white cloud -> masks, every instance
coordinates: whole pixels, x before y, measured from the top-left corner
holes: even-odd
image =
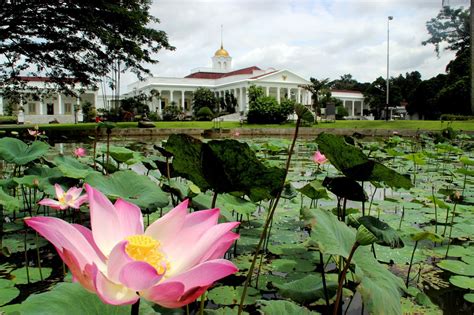
[[[238,68],[256,65],[265,68],[271,67],[289,69],[307,78],[311,77],[335,79],[346,73],[350,73],[359,81],[372,81],[379,76],[386,76],[387,17],[392,14],[394,18],[390,23],[390,63],[392,76],[418,69],[425,79],[443,72],[446,65],[455,55],[451,52],[443,51],[440,58],[436,57],[433,46],[422,46],[421,42],[429,37],[425,25],[426,21],[436,16],[441,8],[441,0],[255,0],[203,0],[199,1],[183,0],[156,0],[152,6],[152,13],[162,21],[155,27],[167,32],[171,44],[177,47],[175,52],[162,51],[157,56],[160,63],[149,67],[154,75],[182,77],[188,74],[191,68],[210,66],[210,58],[220,44],[220,25],[224,24],[224,45],[233,58],[233,68]],[[135,80],[134,75],[125,75],[122,79],[123,85],[122,90],[126,90],[125,85]],[[469,0],[450,0],[451,5],[469,6]]]

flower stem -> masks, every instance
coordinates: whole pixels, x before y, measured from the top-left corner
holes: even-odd
[[[342,293],[343,285],[347,271],[350,265],[353,256],[355,252],[359,246],[359,242],[355,242],[352,248],[346,263],[342,272],[341,275],[338,287],[334,309],[333,315],[337,315],[337,313]]]
[[[285,182],[289,169],[292,155],[298,134],[299,130],[299,126],[301,121],[300,117],[298,117],[296,123],[295,131],[292,143],[289,150],[284,177],[282,183],[281,187],[276,196],[275,201],[272,206],[270,210],[266,220],[258,243],[246,278],[238,310],[238,315],[242,314],[243,306],[247,292],[255,267],[257,259],[263,243],[266,237],[269,226],[271,222],[281,196],[282,190],[283,192]]]
[[[131,310],[131,315],[137,315],[139,314],[140,300],[139,298],[133,305],[132,303]]]
[[[406,281],[406,285],[408,288],[410,274],[411,270],[414,257],[415,252],[417,247],[418,241],[416,241],[413,249],[410,261],[407,277]]]

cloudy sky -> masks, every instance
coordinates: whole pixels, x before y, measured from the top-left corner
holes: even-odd
[[[182,77],[189,74],[191,68],[211,66],[211,57],[219,47],[221,23],[224,29],[224,47],[232,56],[234,69],[256,65],[263,69],[271,67],[278,69],[288,69],[306,78],[310,77],[335,79],[346,73],[352,74],[355,79],[364,82],[386,75],[387,31],[387,16],[395,17],[390,23],[390,75],[394,76],[403,73],[416,70],[426,79],[443,72],[447,63],[454,57],[452,52],[442,51],[438,59],[432,46],[424,46],[420,43],[429,37],[425,24],[431,18],[436,16],[441,8],[442,0],[185,0],[154,0],[151,13],[160,19],[161,23],[155,26],[168,34],[170,43],[176,47],[175,51],[161,51],[157,56],[160,64],[149,66],[155,76]],[[452,6],[469,6],[469,0],[445,0]],[[136,80],[133,76],[127,75],[122,78],[123,85],[122,89],[126,90],[126,84]]]

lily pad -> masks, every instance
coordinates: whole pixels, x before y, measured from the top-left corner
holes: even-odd
[[[39,141],[35,141],[30,145],[28,145],[19,139],[6,137],[1,139],[0,140],[0,159],[4,160],[9,163],[13,163],[17,165],[24,165],[39,158],[44,156],[47,152],[50,147],[47,143]]]
[[[474,278],[472,277],[460,276],[456,275],[450,277],[449,281],[454,285],[461,288],[466,289],[474,290]]]
[[[280,300],[259,300],[258,302],[259,308],[263,314],[281,315],[296,314],[303,315],[307,315],[320,314],[309,310],[290,301]]]
[[[239,287],[224,286],[220,286],[209,291],[207,297],[215,303],[222,305],[235,305],[240,303],[240,299],[243,291],[243,287],[239,286]],[[259,296],[259,291],[254,288],[250,287],[249,286],[246,297],[244,301],[244,305],[253,304],[255,303]]]
[[[4,279],[0,279],[0,306],[5,304],[9,302],[18,296],[20,292],[20,290],[14,286],[16,284],[12,281]]]
[[[42,267],[41,270],[41,274],[40,272],[40,268],[34,267],[22,267],[11,272],[12,280],[14,283],[19,284],[26,284],[41,281],[41,275],[43,280],[50,276],[52,269],[47,267]],[[29,278],[29,283],[28,280],[28,276]]]
[[[95,314],[126,315],[130,314],[131,305],[120,306],[116,306],[103,303],[96,295],[89,292],[83,288],[77,283],[61,283],[48,292],[37,294],[31,296],[15,309],[22,315],[39,315],[62,314],[74,315]],[[149,315],[155,313],[148,303],[140,303],[140,314]],[[6,306],[5,311],[10,311]]]
[[[303,278],[290,282],[279,284],[275,283],[274,286],[278,288],[280,294],[285,297],[291,299],[296,302],[303,304],[307,304],[315,301],[321,298],[324,298],[324,288],[322,278],[319,274],[311,274]],[[327,282],[328,295],[331,296],[335,294],[337,287],[337,282]]]
[[[67,177],[78,179],[83,179],[90,174],[95,172],[93,169],[74,158],[69,156],[57,156],[54,160],[60,171]]]
[[[85,182],[99,190],[110,198],[115,199],[121,198],[134,204],[143,209],[151,209],[162,208],[168,205],[169,202],[167,194],[162,191],[159,186],[146,176],[138,174],[129,170],[117,172],[109,176],[104,176],[97,173],[93,173],[86,177]]]
[[[470,276],[474,276],[474,266],[463,262],[458,260],[443,260],[437,263],[437,265],[441,268],[449,271],[459,275]]]

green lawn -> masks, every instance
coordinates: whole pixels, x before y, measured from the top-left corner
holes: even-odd
[[[474,121],[458,121],[452,122],[428,121],[408,121],[402,120],[385,122],[381,120],[375,121],[360,121],[354,120],[349,121],[323,122],[313,126],[313,128],[342,128],[365,129],[384,129],[397,130],[408,129],[415,130],[419,129],[424,130],[440,130],[450,126],[457,130],[463,130],[474,131]],[[170,129],[188,128],[205,129],[210,129],[216,126],[213,122],[192,121],[178,122],[159,122],[155,123],[157,128]],[[52,130],[91,129],[95,128],[96,123],[83,123],[79,124],[49,124],[39,125],[40,130]],[[294,123],[286,123],[284,124],[244,124],[242,128],[294,128]],[[0,125],[0,130],[21,130],[27,128],[34,128],[34,125]],[[219,126],[227,129],[236,128],[240,128],[240,122],[222,122]],[[137,128],[137,122],[121,122],[117,124],[117,128]]]

